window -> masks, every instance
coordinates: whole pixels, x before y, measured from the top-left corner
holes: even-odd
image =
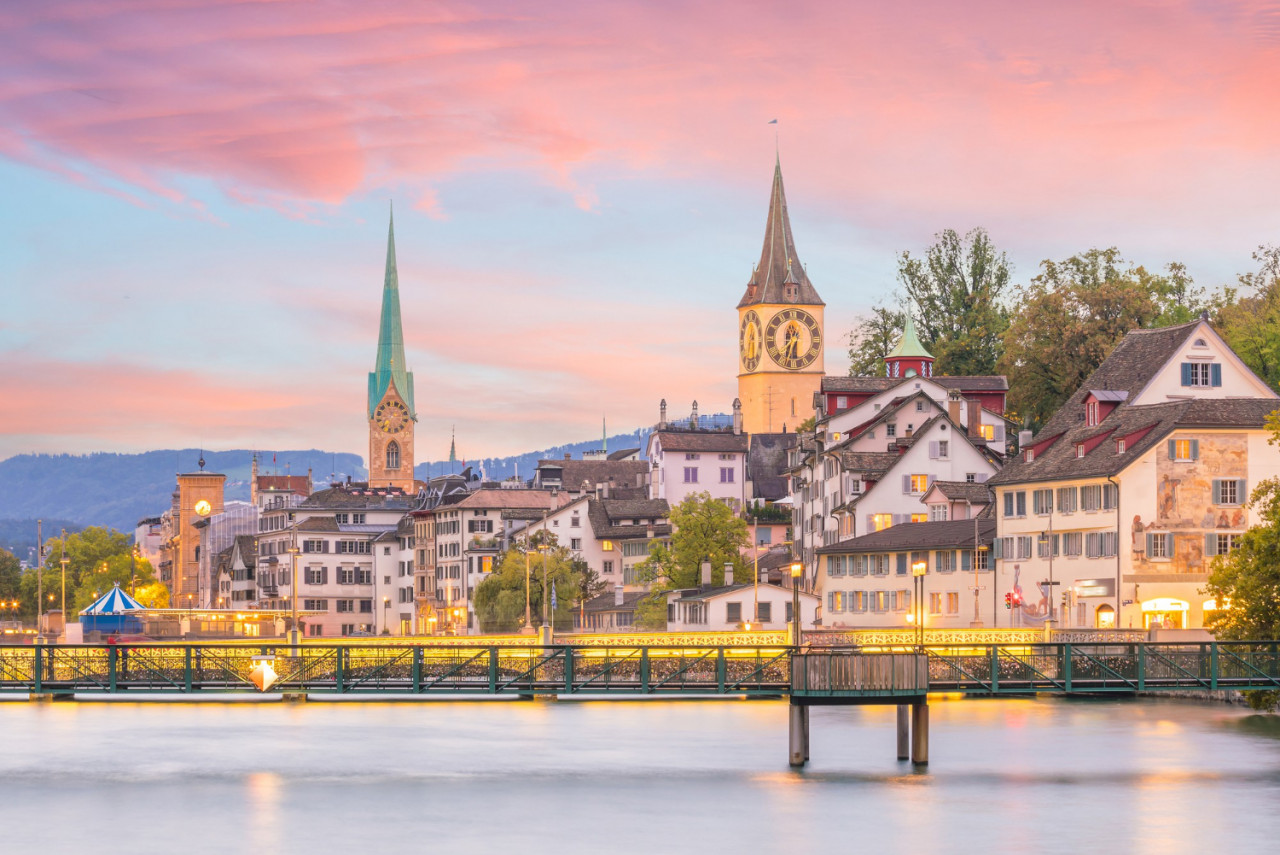
[[[320,637],[323,633],[323,627],[318,624],[307,624],[307,634],[312,637]]]
[[[986,549],[980,549],[976,554],[976,569],[979,571],[988,571],[990,568],[990,551]]]
[[[928,513],[914,513],[910,515],[910,522],[915,523],[928,521]]]
[[[1210,556],[1226,555],[1240,546],[1241,534],[1230,534],[1210,533],[1206,535],[1205,555]]]
[[[1043,559],[1051,557],[1057,557],[1059,553],[1060,541],[1060,535],[1056,533],[1051,535],[1047,533],[1042,533],[1036,540],[1037,557]]]
[[[684,467],[683,471],[684,483],[698,483],[698,467]]]
[[[386,451],[386,468],[390,470],[398,470],[400,467],[400,448],[397,442],[393,441],[388,444]]]
[[[1241,479],[1214,479],[1212,483],[1213,497],[1213,505],[1239,505],[1243,503],[1243,498],[1247,494],[1245,481]]]
[[[868,597],[867,592],[863,591],[850,592],[850,602],[849,611],[854,612],[865,612],[868,608]]]
[[[356,576],[355,568],[349,567],[339,567],[337,570],[337,580],[338,584],[345,585],[355,584]]]
[[[337,547],[336,551],[341,554],[371,554],[371,543],[368,541],[357,541],[341,540],[337,542]]]
[[[367,519],[367,513],[352,513],[351,518],[352,524],[365,524]]]
[[[736,459],[736,455],[732,453],[721,453],[718,455],[718,459],[724,461],[732,461]]]
[[[1199,455],[1198,440],[1192,439],[1173,439],[1168,441],[1167,448],[1169,459],[1177,461],[1193,461],[1198,459]]]
[[[957,615],[959,612],[959,594],[956,592],[948,592],[946,595],[946,613],[949,615]]]
[[[837,410],[840,410],[848,408],[849,404],[847,396],[836,396],[836,406]]]
[[[610,560],[602,561],[602,574],[610,575],[614,573],[614,562]]]
[[[923,412],[925,408],[925,404],[923,400],[917,400],[915,406],[917,412]]]
[[[1026,517],[1026,495],[1025,491],[1011,491],[1003,494],[1004,500],[1004,517]]]
[[[613,541],[608,540],[604,540],[600,542],[602,551],[607,552],[615,550],[615,546]]]
[[[327,568],[323,567],[309,567],[304,569],[304,583],[310,585],[318,585],[327,584],[328,580]]]
[[[947,521],[948,517],[948,508],[946,504],[936,504],[931,507],[929,512],[930,520],[935,521]]]
[[[891,593],[891,602],[893,611],[898,612],[907,612],[911,607],[911,590],[899,590]]]
[[[1123,454],[1126,450],[1126,443],[1125,439],[1121,438],[1116,440],[1116,454]]]
[[[890,561],[888,553],[887,554],[873,555],[868,557],[868,567],[871,575],[884,576],[889,575],[889,569]]]
[[[310,539],[302,541],[302,553],[323,553],[328,552],[328,546],[327,541],[320,539]]]
[[[1033,492],[1033,512],[1037,515],[1044,515],[1051,514],[1053,510],[1053,489],[1038,489]]]
[[[354,604],[356,602],[352,599],[338,599],[336,602],[336,611],[339,613],[352,613],[355,611]]]
[[[846,575],[847,560],[846,556],[831,555],[827,557],[827,573],[828,577],[840,577]],[[864,556],[857,557],[865,560]]]
[[[1087,558],[1097,558],[1114,557],[1116,553],[1116,531],[1108,532],[1090,532],[1085,535],[1085,554]]]
[[[1104,510],[1116,509],[1118,502],[1118,486],[1111,483],[1102,484],[1102,502]]]
[[[338,524],[348,524],[350,520],[349,514],[345,513],[335,513],[335,522]]]
[[[1189,362],[1181,364],[1181,385],[1185,387],[1220,387],[1222,383],[1221,376],[1221,365],[1217,363],[1203,362]]]
[[[1069,532],[1062,535],[1062,540],[1063,554],[1068,557],[1079,557],[1082,553],[1082,532]]]
[[[1066,514],[1070,514],[1075,512],[1077,508],[1077,491],[1075,487],[1063,487],[1057,489],[1057,509],[1059,513]]]
[[[720,483],[734,483],[734,469],[731,467],[720,467]]]
[[[580,527],[580,515],[575,514],[571,516],[570,527]]]
[[[771,608],[772,604],[768,602],[760,602],[756,604],[757,610],[757,620],[762,623],[771,623]]]
[[[1082,510],[1086,512],[1096,511],[1101,508],[1102,500],[1102,486],[1097,484],[1081,486],[1079,489],[1080,505]]]
[[[890,438],[894,438],[896,435],[896,423],[891,422],[886,424],[886,437]]]
[[[1083,458],[1086,454],[1086,447],[1084,443],[1078,443],[1076,446],[1076,458]]]
[[[1097,402],[1090,402],[1086,404],[1086,423],[1090,426],[1095,426],[1099,424],[1099,408]]]
[[[940,615],[942,612],[943,597],[941,593],[929,593],[928,612],[931,615]]]
[[[368,568],[357,568],[355,574],[356,584],[365,585],[372,585],[372,570]]]
[[[951,550],[941,550],[935,552],[935,568],[937,573],[950,573],[955,571],[955,552]]]
[[[1031,554],[1032,536],[1019,536],[1015,538],[1016,546],[1016,560],[1030,559]]]
[[[685,453],[685,460],[696,460],[700,459],[700,454],[696,453]]]
[[[341,624],[341,635],[346,636],[352,635],[355,631],[355,624]]]
[[[892,518],[892,514],[883,513],[881,514],[875,514],[871,515],[871,527],[872,531],[881,531],[892,526],[893,522]]]
[[[730,602],[726,604],[726,622],[734,624],[742,622],[742,606],[741,602]]]
[[[323,599],[304,599],[303,604],[304,610],[311,611],[328,611],[328,601]]]
[[[979,426],[979,434],[983,440],[989,442],[995,440],[995,426],[983,424]]]
[[[874,612],[884,612],[889,610],[889,592],[882,591],[871,592],[872,598],[871,610]]]
[[[928,476],[924,474],[913,474],[905,477],[909,478],[907,486],[909,487],[908,492],[915,494],[923,494],[928,489]]]
[[[1146,551],[1148,559],[1159,560],[1167,560],[1173,557],[1174,545],[1172,533],[1150,533],[1146,533]]]
[[[582,538],[570,538],[570,549],[576,551],[580,551],[582,548]]]

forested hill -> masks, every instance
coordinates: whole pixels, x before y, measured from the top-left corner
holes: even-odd
[[[99,453],[82,456],[25,454],[0,461],[0,533],[15,531],[13,536],[0,537],[0,548],[15,548],[28,539],[34,544],[36,519],[45,519],[47,537],[52,519],[60,527],[100,525],[131,533],[140,519],[159,515],[169,507],[177,473],[197,472],[201,449],[182,449],[129,454]],[[457,437],[457,461],[425,461],[414,468],[419,479],[472,467],[473,473],[498,481],[515,474],[527,480],[532,477],[538,459],[563,457],[601,448],[598,438],[495,459],[469,456],[464,437]],[[360,455],[311,449],[259,453],[261,473],[305,475],[310,468],[317,489],[332,480],[361,480],[367,475]],[[227,475],[226,500],[248,500],[253,450],[212,451],[204,450],[205,470]],[[645,446],[648,430],[608,437],[609,451]],[[711,416],[709,422],[728,418]]]

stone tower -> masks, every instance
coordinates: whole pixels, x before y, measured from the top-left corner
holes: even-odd
[[[814,413],[814,395],[820,390],[824,369],[823,303],[797,256],[789,220],[780,163],[776,160],[762,253],[738,307],[739,351],[739,396],[742,406],[743,428],[749,433],[792,431]]]
[[[413,374],[406,369],[400,309],[394,235],[394,217],[390,220],[376,364],[369,376],[368,401],[369,455],[369,483],[371,487],[397,487],[409,493],[414,492],[414,435],[417,418],[414,403]]]

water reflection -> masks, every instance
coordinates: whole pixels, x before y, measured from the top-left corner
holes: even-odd
[[[0,818],[5,851],[68,850],[70,837],[49,835],[73,816],[77,827],[120,826],[129,832],[95,844],[95,853],[341,852],[418,853],[428,848],[452,852],[755,852],[866,848],[879,852],[1077,852],[1093,848],[1128,852],[1203,853],[1270,846],[1280,825],[1272,817],[1280,796],[1280,729],[1272,719],[1224,706],[1179,702],[945,701],[932,705],[932,765],[922,772],[896,759],[892,708],[817,708],[812,711],[812,765],[797,774],[786,766],[786,704],[774,702],[409,703],[272,705],[164,704],[0,705],[5,750],[0,751]]]

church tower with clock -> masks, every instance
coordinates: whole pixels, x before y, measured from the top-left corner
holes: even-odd
[[[369,487],[395,487],[411,494],[415,492],[413,469],[414,463],[414,437],[416,418],[412,372],[406,370],[394,238],[394,218],[390,223],[376,362],[374,371],[369,374],[367,417],[369,432]]]
[[[753,434],[792,431],[814,413],[814,395],[820,390],[824,369],[823,303],[797,256],[787,210],[780,161],[776,161],[764,240],[760,258],[738,307],[739,355],[739,396],[742,406],[744,430]]]

